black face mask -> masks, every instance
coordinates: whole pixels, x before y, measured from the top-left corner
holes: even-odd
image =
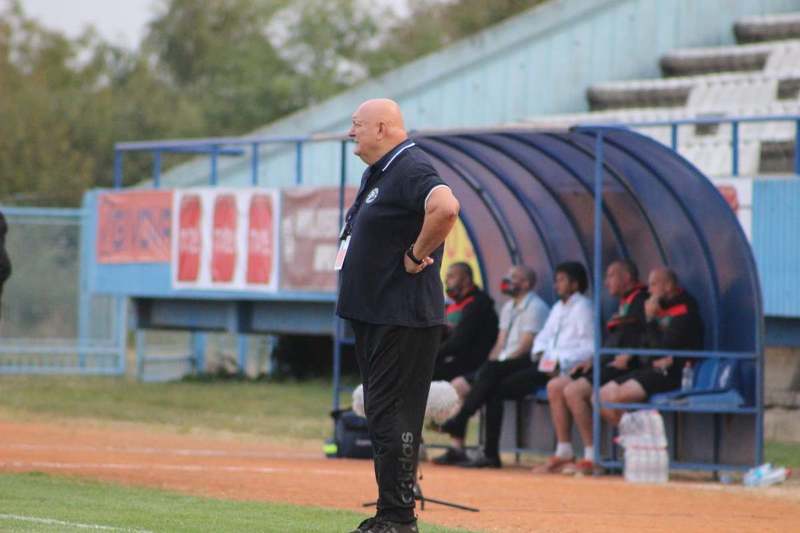
[[[500,285],[500,289],[501,293],[509,296],[514,297],[518,296],[521,292],[521,288],[519,286],[512,283],[511,279],[507,278],[503,278]]]

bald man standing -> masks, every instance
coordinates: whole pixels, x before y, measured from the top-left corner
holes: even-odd
[[[407,136],[399,106],[391,100],[377,99],[362,103],[353,115],[349,136],[355,143],[354,152],[367,164],[355,202],[346,215],[336,267],[341,272],[337,314],[351,322],[355,335],[355,350],[363,384],[365,408],[374,453],[375,473],[379,492],[376,516],[361,523],[354,533],[394,533],[417,532],[414,495],[417,459],[425,408],[444,319],[444,302],[440,271],[444,240],[457,220],[459,203],[439,176],[424,152]]]

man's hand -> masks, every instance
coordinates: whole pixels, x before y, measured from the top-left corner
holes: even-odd
[[[672,365],[673,361],[673,357],[669,356],[667,357],[660,358],[653,361],[652,366],[655,368],[665,371]]]
[[[660,309],[659,299],[656,295],[652,295],[645,301],[644,305],[645,313],[648,320],[655,318],[657,314]]]
[[[620,354],[615,356],[613,360],[607,365],[610,367],[615,368],[619,370],[626,370],[628,366],[631,356],[627,354]]]
[[[570,375],[573,376],[579,373],[587,372],[591,369],[593,365],[592,359],[576,364],[570,372]]]
[[[434,261],[431,257],[427,256],[422,259],[422,263],[418,265],[413,261],[411,259],[408,255],[404,253],[404,266],[407,273],[412,274],[417,274],[421,272],[426,268],[434,263]]]

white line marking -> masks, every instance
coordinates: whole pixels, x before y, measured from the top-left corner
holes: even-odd
[[[113,527],[94,524],[88,524],[51,519],[11,514],[0,514],[0,519],[4,519],[44,524],[48,525],[67,526],[80,529],[84,529],[108,531],[128,532],[133,533],[154,533],[149,530]]]
[[[74,463],[39,461],[6,461],[0,463],[0,467],[11,468],[41,468],[64,469],[95,469],[118,470],[149,470],[154,469],[172,471],[203,472],[213,471],[267,474],[284,473],[295,473],[299,474],[310,473],[325,475],[339,475],[343,476],[354,475],[360,476],[364,473],[341,470],[328,469],[286,468],[264,467],[229,466],[156,464],[101,463]]]
[[[96,452],[102,451],[107,452],[133,453],[140,454],[157,454],[161,455],[168,454],[193,457],[237,457],[252,458],[297,459],[301,458],[310,459],[319,459],[323,457],[319,454],[315,453],[289,452],[272,452],[242,451],[232,452],[223,450],[201,449],[164,448],[152,447],[134,447],[102,446],[74,445],[68,446],[60,445],[32,444],[23,443],[19,444],[0,444],[0,448],[8,449],[29,450],[85,451]]]

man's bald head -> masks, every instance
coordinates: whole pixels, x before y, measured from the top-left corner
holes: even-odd
[[[657,267],[652,270],[649,275],[648,279],[649,293],[657,297],[668,297],[675,294],[679,289],[679,282],[676,274],[673,270],[666,267]]]
[[[369,165],[373,164],[394,147],[407,138],[403,118],[398,104],[393,100],[383,98],[368,100],[362,103],[352,116],[352,125],[348,135],[357,143],[353,152]]]

